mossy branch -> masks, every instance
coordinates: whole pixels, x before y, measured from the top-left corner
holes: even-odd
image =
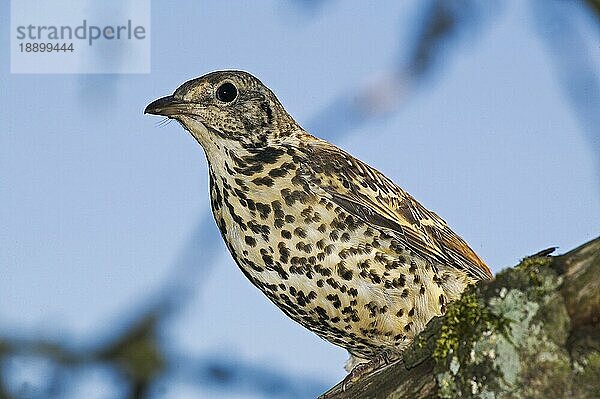
[[[340,383],[320,398],[327,399],[368,398],[595,398],[600,396],[600,237],[561,256],[551,257],[544,252],[525,259],[516,267],[500,272],[493,281],[470,288],[460,300],[450,304],[444,317],[433,319],[405,353],[402,360],[360,380],[343,391]]]

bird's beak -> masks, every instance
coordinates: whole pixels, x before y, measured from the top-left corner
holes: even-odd
[[[158,99],[152,102],[145,108],[144,113],[147,114],[161,115],[163,116],[170,117],[184,113],[189,112],[191,104],[175,99],[173,95],[169,95]]]

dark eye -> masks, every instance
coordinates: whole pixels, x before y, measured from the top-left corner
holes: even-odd
[[[238,91],[235,85],[230,82],[225,82],[218,87],[216,91],[216,98],[223,102],[232,102],[237,96]]]

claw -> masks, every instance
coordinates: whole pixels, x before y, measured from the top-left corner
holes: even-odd
[[[360,379],[369,374],[394,362],[400,358],[399,355],[388,350],[384,350],[368,362],[359,364],[355,366],[342,382],[342,391],[346,391],[346,389]]]

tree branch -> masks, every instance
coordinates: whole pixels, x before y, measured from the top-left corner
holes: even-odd
[[[553,257],[535,255],[524,259],[517,267],[501,271],[493,281],[479,285],[465,292],[460,300],[451,304],[445,317],[433,319],[406,352],[402,360],[360,380],[344,391],[337,385],[320,398],[327,399],[366,398],[486,398],[494,397],[513,398],[553,397],[558,398],[600,398],[600,237],[561,256]]]

